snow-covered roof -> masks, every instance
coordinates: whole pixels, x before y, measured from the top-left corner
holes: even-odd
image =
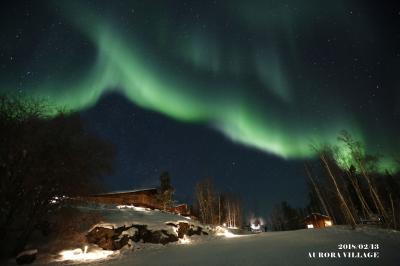
[[[320,216],[325,218],[332,219],[328,216],[320,213],[312,213],[305,218],[308,218],[312,216]]]
[[[128,190],[114,191],[103,193],[92,195],[94,196],[109,195],[118,194],[122,194],[133,193],[147,191],[157,190],[157,188],[142,188],[140,189]]]

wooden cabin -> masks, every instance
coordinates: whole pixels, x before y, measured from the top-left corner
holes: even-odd
[[[156,208],[160,209],[162,207],[157,199],[158,192],[157,188],[149,188],[145,189],[141,189],[126,191],[113,192],[101,194],[91,195],[85,198],[87,201],[100,204],[126,205],[132,205],[140,207],[145,207],[154,209]]]
[[[323,228],[328,227],[333,225],[332,219],[328,216],[318,213],[312,213],[306,217],[304,221],[305,225],[305,227],[309,229],[316,228]]]
[[[84,198],[85,201],[94,203],[99,204],[122,205],[133,205],[139,207],[144,207],[154,209],[163,209],[162,205],[158,199],[159,191],[157,188],[147,188],[145,189],[141,189],[125,191],[112,192],[100,194],[92,195],[88,196]],[[167,209],[167,211],[183,215],[191,215],[187,204],[179,204]]]
[[[179,205],[175,205],[172,209],[174,210],[171,210],[175,213],[183,215],[188,215],[190,214],[189,209],[187,204],[177,204]]]

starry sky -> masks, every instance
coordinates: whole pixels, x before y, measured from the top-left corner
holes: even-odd
[[[285,199],[295,205],[305,204],[305,185],[302,164],[304,160],[312,160],[316,157],[309,144],[335,143],[339,131],[344,129],[363,142],[368,152],[382,155],[379,169],[397,170],[391,159],[399,151],[400,113],[399,69],[400,65],[400,5],[395,2],[363,1],[274,0],[256,1],[49,1],[15,1],[1,7],[0,44],[0,91],[48,99],[54,105],[63,106],[81,113],[90,130],[115,144],[117,148],[116,172],[105,180],[110,190],[157,184],[159,171],[169,170],[180,200],[190,201],[193,184],[200,178],[211,175],[221,190],[240,192],[247,206],[257,213],[264,214],[277,202]]]

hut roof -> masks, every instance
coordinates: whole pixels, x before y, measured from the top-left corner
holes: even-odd
[[[127,194],[131,194],[143,192],[152,192],[156,193],[157,192],[157,188],[144,188],[140,189],[129,190],[117,191],[113,191],[99,194],[91,195],[94,196],[99,196],[114,195]]]
[[[305,220],[306,219],[316,216],[325,218],[330,219],[332,219],[328,216],[320,213],[311,213],[310,215],[306,216]]]

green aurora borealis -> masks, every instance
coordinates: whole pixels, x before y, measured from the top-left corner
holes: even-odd
[[[58,14],[48,14],[51,20],[62,20],[61,29],[54,38],[57,45],[46,47],[30,44],[37,54],[44,53],[40,59],[28,60],[13,69],[13,74],[1,76],[1,90],[14,92],[18,90],[30,96],[45,98],[57,105],[77,110],[82,110],[94,106],[101,96],[109,92],[119,92],[140,107],[155,111],[177,120],[211,126],[236,142],[289,159],[311,158],[314,154],[310,143],[336,143],[338,132],[344,128],[365,144],[368,152],[385,154],[380,167],[394,169],[390,158],[399,148],[398,129],[392,126],[392,118],[384,119],[393,113],[392,107],[384,103],[388,98],[394,101],[398,112],[397,81],[393,72],[375,74],[372,80],[366,77],[374,71],[371,62],[375,62],[375,49],[385,49],[370,45],[371,39],[375,42],[380,38],[377,27],[353,14],[361,8],[346,1],[322,4],[318,1],[289,1],[285,4],[274,1],[255,2],[251,5],[232,0],[229,5],[212,3],[183,12],[163,2],[125,1],[122,5],[101,3],[102,8],[92,5],[54,1]],[[380,88],[379,79],[387,78],[383,95],[368,107],[362,105],[371,96],[371,89]],[[370,72],[361,74],[362,70],[353,71],[357,64],[364,64]],[[29,70],[35,74],[34,78],[20,77]],[[62,45],[64,53],[54,50],[58,45]],[[353,42],[363,46],[351,47]],[[85,42],[84,49],[77,43]],[[178,8],[186,10],[184,4]]]

